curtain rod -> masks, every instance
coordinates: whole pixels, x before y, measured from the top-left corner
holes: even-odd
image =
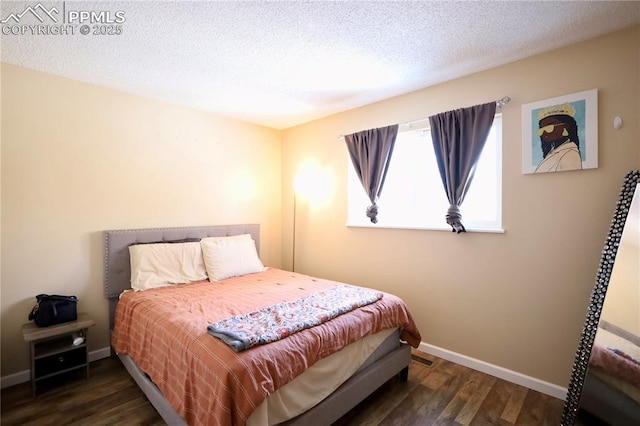
[[[510,102],[511,98],[507,96],[504,97],[496,101],[496,106],[497,108],[501,108],[506,105]],[[400,126],[409,126],[409,127],[413,124],[424,121],[428,120],[430,118],[426,117],[428,118],[424,118],[411,121],[404,122],[397,124]]]
[[[501,108],[505,106],[510,102],[511,98],[507,96],[504,97],[496,101],[496,106],[497,108]],[[424,121],[429,120],[428,116],[427,118],[423,118],[411,121],[404,122],[397,124],[400,126],[407,126],[411,127],[411,125]],[[338,139],[344,138],[344,134],[343,136],[342,134],[338,136]]]

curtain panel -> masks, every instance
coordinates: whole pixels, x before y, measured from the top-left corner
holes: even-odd
[[[383,187],[397,137],[399,125],[390,126],[367,130],[344,136],[350,157],[357,175],[371,203],[365,213],[372,223],[377,223],[378,208],[377,203]]]
[[[446,221],[452,227],[452,231],[457,233],[466,232],[462,219],[460,208],[473,179],[476,166],[485,144],[494,119],[496,108],[496,102],[483,104],[442,113],[429,117],[432,138],[435,154],[441,177],[450,206],[446,215]]]

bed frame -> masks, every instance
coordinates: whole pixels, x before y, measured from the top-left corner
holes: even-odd
[[[119,296],[123,291],[130,288],[130,262],[128,246],[137,243],[171,242],[214,237],[250,234],[256,243],[259,253],[260,241],[260,229],[258,224],[234,225],[122,230],[105,231],[105,279],[104,286],[105,296],[109,302],[109,325],[112,332],[114,325],[115,311]],[[399,374],[403,381],[407,380],[411,354],[409,345],[398,343],[397,334],[392,347],[378,349],[357,372],[323,401],[303,414],[282,424],[291,425],[329,425],[337,420],[395,375]],[[163,419],[169,425],[184,425],[185,421],[164,398],[161,392],[149,378],[128,355],[118,354],[125,367]]]
[[[595,374],[591,373],[586,376],[582,392],[580,403],[580,411],[584,410],[594,415],[599,419],[608,424],[615,425],[632,425],[637,423],[640,418],[640,405],[633,399],[617,388],[608,384]]]

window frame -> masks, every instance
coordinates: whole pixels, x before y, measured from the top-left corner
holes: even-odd
[[[422,225],[404,224],[393,224],[385,223],[384,216],[384,208],[381,209],[378,223],[373,225],[365,215],[365,206],[352,206],[352,191],[360,191],[364,199],[368,200],[358,179],[353,168],[348,152],[347,155],[347,227],[364,228],[393,229],[451,231],[451,227],[445,221],[446,208],[441,215],[441,222]],[[495,203],[496,207],[495,220],[491,221],[479,221],[465,222],[465,203],[462,204],[462,220],[467,232],[496,233],[504,233],[502,211],[502,194],[503,188],[502,175],[503,121],[502,112],[494,115],[494,121],[492,125],[492,132],[495,132],[495,164],[496,196]],[[401,130],[398,136],[413,132],[427,132],[430,136],[430,128],[428,120],[420,120],[421,125],[416,122],[406,125],[407,129]],[[382,191],[381,200],[384,200],[386,185]],[[444,195],[444,189],[438,177],[438,183]],[[357,185],[353,188],[354,178]],[[470,191],[473,191],[473,181]],[[393,155],[391,161],[393,165]]]

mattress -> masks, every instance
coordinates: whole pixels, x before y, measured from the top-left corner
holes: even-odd
[[[320,360],[299,376],[266,398],[248,419],[247,426],[275,425],[290,420],[308,410],[316,405],[329,395],[356,372],[367,367],[377,361],[376,353],[385,354],[399,345],[399,335],[396,329],[387,329],[364,338],[351,344],[340,351]]]
[[[339,283],[270,268],[264,272],[237,277],[215,283],[201,282],[123,294],[117,308],[113,344],[116,351],[130,356],[154,381],[168,402],[190,424],[245,424],[253,413],[264,421],[264,413],[260,407],[267,398],[322,360],[367,336],[396,328],[400,329],[400,338],[417,347],[420,337],[409,311],[398,297],[385,293],[381,300],[276,342],[236,353],[222,342],[206,332],[206,326],[225,317],[304,296],[320,289],[331,288]],[[320,387],[329,393],[340,383],[341,378]],[[342,374],[347,377],[358,368],[359,360]],[[289,417],[296,410],[303,410],[306,403],[277,419]],[[286,410],[291,410],[291,404],[285,404]],[[365,351],[359,358],[368,358]]]

